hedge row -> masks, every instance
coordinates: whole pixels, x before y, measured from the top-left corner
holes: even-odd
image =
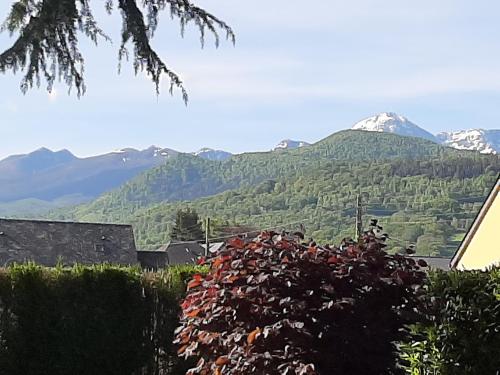
[[[174,331],[179,324],[179,303],[185,294],[185,283],[195,275],[191,286],[197,285],[206,268],[189,266],[172,268],[158,273],[143,273],[138,269],[102,265],[91,267],[58,268],[50,269],[31,264],[0,269],[0,373],[4,375],[65,375],[69,374],[172,375],[184,374],[194,364],[182,361],[177,355],[178,347],[173,345]],[[425,283],[420,310],[421,322],[411,325],[408,339],[399,347],[404,372],[414,375],[498,375],[500,368],[500,268],[486,272],[431,272]],[[316,355],[321,352],[335,359],[334,364],[362,362],[366,369],[388,360],[386,351],[383,358],[370,358],[364,351],[382,347],[383,342],[395,337],[381,332],[395,318],[390,311],[378,308],[359,315],[360,311],[352,310],[353,316],[331,332],[333,341],[319,345]],[[350,275],[363,275],[356,271],[359,262],[360,270],[368,264],[377,264],[382,258],[373,255],[361,257],[359,252],[331,255],[332,250],[309,247],[299,261],[302,273],[304,264],[317,261],[309,258],[311,253],[327,250],[326,266],[340,272],[345,263]],[[369,373],[374,375],[391,373],[386,371],[362,371],[358,369],[344,369],[341,373]],[[261,339],[256,336],[256,342],[245,338],[244,343],[250,343],[254,353]],[[287,255],[283,270],[292,267],[295,258]],[[340,310],[335,314],[350,312],[349,305],[339,305]],[[304,283],[312,283],[313,279],[304,273]],[[333,280],[335,290],[343,290],[337,282]],[[186,309],[190,320],[198,317]],[[356,283],[355,293],[365,292]],[[220,308],[228,304],[222,300],[217,302]],[[371,291],[376,285],[370,282],[367,291]],[[236,246],[232,251],[239,255],[240,249]],[[384,254],[384,259],[389,262],[395,261]],[[301,307],[298,301],[291,309]],[[377,319],[364,321],[371,315]],[[358,344],[364,339],[367,345]],[[322,274],[313,274],[317,279]],[[297,287],[290,289],[297,292]]]
[[[407,373],[414,375],[455,375],[459,374],[474,375],[498,375],[500,371],[500,267],[489,271],[470,271],[434,272],[430,273],[425,286],[424,304],[422,312],[424,322],[412,325],[409,339],[401,348],[402,357],[406,364]]]
[[[91,267],[57,268],[50,269],[30,264],[0,270],[0,368],[3,375],[59,375],[96,374],[185,374],[186,364],[179,361],[172,343],[175,328],[178,324],[179,301],[185,291],[185,280],[200,271],[199,267],[176,267],[157,273],[143,273],[138,269],[99,265]]]

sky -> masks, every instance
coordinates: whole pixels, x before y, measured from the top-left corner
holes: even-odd
[[[102,42],[97,48],[81,38],[85,59],[87,93],[80,100],[61,83],[50,96],[42,87],[23,95],[18,88],[23,75],[10,72],[0,75],[0,158],[45,147],[55,150],[68,149],[78,156],[89,156],[127,147],[144,148],[153,145],[189,152],[206,146],[236,153],[269,149],[285,138],[315,142],[337,131],[351,127],[355,122],[380,112],[390,111],[403,115],[432,133],[472,128],[500,129],[500,24],[498,20],[500,4],[497,0],[319,0],[312,2],[293,0],[193,0],[199,5],[230,24],[236,33],[236,45],[223,41],[217,50],[209,36],[202,50],[196,30],[192,25],[182,39],[178,24],[165,14],[152,44],[167,64],[183,78],[190,97],[188,105],[184,105],[180,93],[168,94],[168,83],[164,82],[160,97],[155,94],[154,86],[144,74],[135,75],[128,64],[118,75],[117,58],[121,24],[119,15],[108,16],[101,9],[102,1],[92,0],[101,26],[113,40],[112,44]],[[0,37],[0,51],[9,48],[14,39],[4,32]],[[0,17],[6,16],[11,0],[0,2]]]

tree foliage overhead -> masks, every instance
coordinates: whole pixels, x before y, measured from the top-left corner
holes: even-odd
[[[40,86],[42,80],[47,81],[47,90],[50,92],[56,79],[64,81],[70,89],[74,87],[80,97],[86,90],[84,79],[84,58],[79,49],[79,35],[83,34],[97,45],[99,39],[111,40],[99,26],[94,18],[91,0],[16,0],[0,30],[9,32],[11,36],[17,33],[18,37],[12,46],[0,55],[0,72],[24,70],[25,74],[21,82],[21,89],[24,93],[35,85]],[[118,56],[120,63],[129,57],[127,45],[133,45],[133,66],[136,74],[144,70],[155,85],[157,93],[159,93],[161,79],[164,74],[170,82],[170,94],[175,87],[181,90],[184,101],[187,101],[187,92],[180,77],[161,59],[150,44],[159,23],[160,12],[168,10],[171,18],[179,20],[182,36],[187,25],[192,22],[197,26],[203,44],[207,31],[213,35],[217,47],[220,39],[219,31],[225,33],[226,38],[234,42],[235,37],[231,28],[223,21],[187,0],[105,0],[104,5],[109,14],[118,9],[122,17],[121,43]]]

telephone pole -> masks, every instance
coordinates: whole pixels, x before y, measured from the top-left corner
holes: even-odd
[[[355,237],[358,242],[361,239],[363,230],[362,215],[362,199],[361,194],[357,194],[356,213],[356,233]]]
[[[205,257],[207,257],[209,253],[209,249],[210,243],[209,239],[210,227],[210,217],[207,217],[206,222],[205,234],[206,236],[206,242]]]

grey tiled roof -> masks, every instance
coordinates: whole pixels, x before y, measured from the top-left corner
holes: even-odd
[[[170,242],[167,246],[165,250],[166,252],[167,264],[171,265],[182,264],[195,264],[198,258],[204,256],[205,250],[199,243],[195,242]]]
[[[169,265],[195,264],[199,258],[205,255],[205,248],[200,244],[194,241],[182,242],[176,242],[172,241],[156,250],[144,251],[138,251],[137,256],[142,268],[151,269],[155,269],[162,268]]]
[[[0,219],[0,267],[15,262],[19,263],[31,261],[48,266],[53,266],[59,262],[65,265],[80,264],[90,264],[107,262],[115,264],[129,265],[138,263],[132,226],[126,225],[102,224],[49,221],[25,220]]]
[[[411,258],[417,259],[421,259],[425,261],[431,269],[439,269],[447,271],[450,270],[450,266],[451,258],[437,257],[433,257],[427,256],[429,257],[419,256],[414,256]]]

